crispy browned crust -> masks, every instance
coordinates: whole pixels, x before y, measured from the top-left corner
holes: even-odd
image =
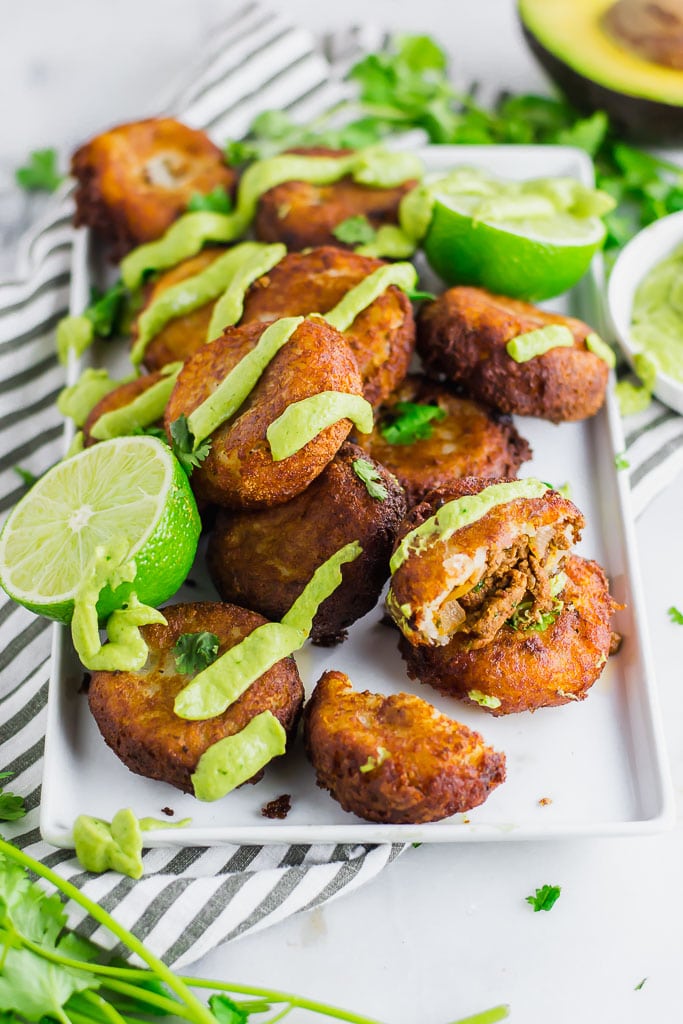
[[[163,608],[168,625],[143,626],[141,631],[149,647],[148,662],[140,672],[93,672],[88,693],[89,705],[106,743],[132,772],[171,784],[184,792],[193,793],[191,777],[202,754],[213,744],[240,731],[259,713],[269,709],[292,736],[303,705],[303,687],[293,657],[282,659],[255,681],[242,696],[221,715],[204,721],[189,721],[179,718],[173,711],[175,697],[192,677],[177,672],[172,649],[181,634],[207,631],[215,634],[220,640],[219,657],[267,620],[255,613],[229,604],[204,602]],[[260,772],[248,781],[257,782],[264,772]]]
[[[221,152],[203,132],[186,126],[171,118],[152,118],[117,126],[82,145],[73,155],[70,172],[77,179],[75,224],[90,226],[110,247],[112,259],[119,259],[134,246],[160,237],[175,219],[186,210],[189,199],[196,192],[207,193],[220,184],[231,192],[236,182],[236,172],[225,165]],[[173,179],[170,185],[154,179],[156,162],[163,162],[164,174],[171,174]]]
[[[325,470],[305,491],[286,504],[269,509],[232,513],[220,513],[207,550],[208,569],[222,599],[251,608],[278,622],[305,588],[318,566],[347,544],[357,540],[363,549],[360,557],[342,567],[342,584],[320,607],[314,619],[311,637],[316,640],[332,638],[374,607],[389,573],[389,560],[397,528],[405,512],[404,493],[393,477],[355,445],[345,443]],[[371,463],[388,492],[384,501],[371,497],[352,465],[359,458]]]
[[[371,821],[395,824],[415,824],[438,820],[482,804],[491,791],[505,779],[505,756],[486,745],[479,734],[442,714],[425,701],[413,695],[401,693],[388,698],[365,691],[361,693],[354,691],[347,676],[337,671],[324,672],[304,712],[304,735],[307,754],[315,769],[318,786],[329,791],[345,810]],[[377,759],[379,746],[390,754],[383,762],[369,771],[360,771],[370,758]]]
[[[99,442],[90,433],[91,429],[101,416],[105,414],[126,406],[136,398],[163,378],[160,372],[140,377],[121,385],[103,397],[93,408],[85,421],[83,428],[84,445],[87,447]]]
[[[191,482],[197,494],[208,501],[233,509],[261,508],[284,503],[305,489],[331,461],[351,429],[351,421],[343,419],[322,431],[295,454],[279,462],[273,461],[266,435],[267,428],[290,404],[328,390],[362,395],[362,383],[353,354],[342,336],[322,320],[305,320],[270,363],[235,417],[220,426],[212,435],[210,454],[192,474]],[[203,346],[185,365],[180,374],[166,409],[165,426],[170,439],[170,424],[183,413],[187,416],[211,394],[228,373],[256,344],[267,324],[255,322],[226,330],[220,338]]]
[[[573,542],[578,541],[585,522],[582,514],[571,501],[555,491],[549,490],[537,498],[520,498],[495,506],[485,515],[457,531],[446,541],[436,537],[418,551],[413,551],[392,575],[388,607],[398,626],[413,644],[444,645],[456,631],[466,626],[448,619],[448,604],[443,600],[456,586],[471,589],[480,579],[489,579],[500,556],[511,555],[502,559],[503,570],[495,591],[509,587],[508,573],[520,559],[526,560],[537,544],[528,537],[550,533],[554,547],[561,555],[556,564],[558,568]],[[431,517],[445,504],[457,498],[477,494],[490,485],[509,481],[464,477],[445,488],[428,493],[424,501],[409,511],[399,530],[396,548],[405,535]],[[501,628],[507,614],[494,625]],[[523,600],[524,588],[513,606]]]
[[[205,343],[215,301],[211,301],[191,312],[171,320],[150,340],[144,352],[143,365],[151,372],[161,369],[170,362],[185,361]],[[140,313],[146,309],[167,289],[207,269],[227,249],[219,247],[207,247],[195,256],[162,273],[146,286],[144,304]],[[133,326],[131,345],[138,336],[138,317]]]
[[[458,286],[445,292],[434,302],[423,307],[418,320],[418,349],[428,375],[443,374],[452,382],[465,384],[472,396],[507,413],[540,417],[555,422],[582,420],[595,414],[604,402],[609,370],[605,362],[586,348],[585,338],[593,329],[577,319],[545,312],[526,302],[492,294],[480,288]],[[509,356],[504,346],[520,334],[554,323],[566,325],[575,337],[574,348],[557,348],[519,364]]]
[[[359,435],[358,444],[396,475],[405,490],[408,507],[418,504],[433,489],[446,487],[455,480],[468,476],[487,478],[516,476],[520,464],[533,456],[529,444],[517,431],[509,417],[496,413],[473,400],[458,394],[450,386],[436,383],[419,374],[411,374],[379,410],[378,423],[371,435]],[[389,444],[379,428],[392,418],[392,411],[397,402],[404,402],[437,405],[447,414],[443,420],[431,422],[431,436],[408,445]]]
[[[376,188],[358,184],[349,176],[331,185],[321,186],[299,181],[287,182],[268,190],[260,197],[254,226],[257,239],[268,242],[283,242],[290,251],[310,247],[331,245],[351,249],[336,239],[332,231],[342,222],[352,216],[364,215],[374,228],[398,222],[398,208],[402,197],[418,183],[414,179],[392,188]],[[348,154],[351,150],[322,147],[294,148],[290,152],[313,156],[331,156]]]
[[[354,287],[382,265],[383,261],[366,257],[327,245],[304,254],[290,253],[279,264],[253,284],[246,295],[242,323],[318,312],[325,315]],[[358,315],[344,334],[357,360],[364,383],[364,396],[374,405],[386,398],[402,381],[407,372],[415,341],[415,325],[411,305],[405,293],[392,285],[369,306]]]
[[[473,690],[501,701],[499,707],[484,709],[496,716],[560,705],[585,698],[589,689],[599,677],[610,652],[611,633],[610,619],[616,607],[609,594],[606,576],[598,563],[571,555],[563,565],[568,581],[559,597],[565,604],[559,616],[544,632],[515,630],[506,624],[488,645],[480,649],[469,649],[467,638],[458,634],[444,647],[415,647],[400,636],[399,648],[406,663],[409,676],[433,687],[443,693],[474,703],[467,695]]]

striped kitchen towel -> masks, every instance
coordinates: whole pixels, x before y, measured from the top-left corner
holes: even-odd
[[[5,599],[0,601],[0,769],[13,772],[11,789],[26,796],[27,818],[4,827],[4,833],[23,849],[58,870],[143,939],[153,951],[177,967],[198,959],[219,943],[263,928],[301,910],[311,909],[365,883],[403,851],[402,845],[314,845],[147,850],[144,855],[145,876],[136,882],[111,873],[95,876],[84,873],[70,851],[56,850],[42,842],[37,828],[50,648],[51,625]],[[5,513],[25,492],[13,467],[20,465],[38,475],[62,456],[62,422],[54,403],[65,378],[54,354],[54,327],[68,306],[72,245],[70,186],[66,183],[21,245],[16,280],[0,284],[0,512]],[[291,27],[280,17],[254,3],[232,18],[228,28],[216,34],[197,68],[158,105],[195,126],[208,129],[217,141],[243,135],[257,112],[275,106],[305,120],[329,108],[349,93],[342,73],[361,53],[381,46],[382,35],[369,29],[351,29],[327,41],[322,51],[308,32]],[[642,507],[669,479],[683,458],[683,419],[654,406],[632,426],[628,449],[636,506]],[[83,920],[82,931],[104,946],[112,947],[113,937]],[[79,908],[70,907],[73,921],[81,920]]]

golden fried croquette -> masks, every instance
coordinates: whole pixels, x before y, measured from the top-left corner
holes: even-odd
[[[393,573],[387,603],[390,613],[405,636],[412,644],[445,645],[455,633],[463,633],[472,650],[488,644],[522,601],[529,601],[529,621],[537,621],[554,607],[556,579],[571,545],[579,539],[585,519],[571,501],[549,488],[539,497],[520,497],[495,504],[478,518],[450,533],[435,532],[408,542],[408,556]],[[485,491],[484,499],[497,493],[486,490],[492,485],[507,484],[513,481],[465,478],[444,489],[431,492],[421,504],[410,510],[399,531],[397,546],[415,528],[428,521],[437,526],[448,516],[444,508],[457,499],[463,499],[464,506],[477,509],[476,495]]]
[[[403,693],[386,698],[375,693],[354,691],[347,676],[337,671],[325,671],[304,711],[304,737],[307,755],[315,768],[318,786],[329,791],[344,809],[368,820],[394,824],[417,824],[441,819],[483,803],[493,789],[505,780],[505,756],[486,746],[480,735],[436,710],[429,703],[413,695]]]
[[[485,647],[473,649],[465,633],[457,633],[445,647],[414,646],[401,636],[398,644],[410,676],[444,693],[484,707],[494,715],[503,715],[582,700],[601,673],[609,655],[611,639],[610,618],[616,607],[610,596],[604,572],[596,562],[570,555],[564,565],[566,584],[558,596],[556,610],[543,622],[529,625],[523,609],[512,620],[518,627],[506,623]]]
[[[304,691],[294,659],[290,657],[281,660],[259,677],[222,715],[202,721],[191,721],[180,718],[174,712],[174,698],[192,677],[178,671],[173,648],[182,634],[209,632],[219,638],[219,657],[266,621],[260,615],[229,604],[205,602],[165,607],[163,612],[168,624],[143,626],[141,631],[150,650],[146,666],[138,672],[93,672],[88,692],[89,705],[106,743],[132,772],[168,783],[187,793],[194,793],[191,778],[203,753],[217,741],[241,731],[259,713],[268,710],[277,718],[288,734],[293,735],[303,703]],[[264,774],[260,772],[250,780],[255,783]]]
[[[275,267],[252,285],[246,295],[242,323],[258,320],[268,320],[285,316],[305,315],[315,312],[326,314],[354,287],[382,265],[383,261],[327,246],[305,253],[290,253]],[[364,396],[374,405],[386,398],[402,381],[407,372],[415,341],[415,327],[411,304],[404,292],[395,286],[391,286],[358,315],[344,334],[357,360],[364,383]]]
[[[527,441],[518,433],[509,417],[495,413],[471,399],[462,396],[446,385],[436,383],[419,374],[411,374],[380,409],[377,423],[372,433],[361,437],[358,443],[397,477],[405,489],[408,508],[423,500],[429,491],[446,486],[454,480],[467,476],[490,477],[514,477],[521,463],[531,458],[531,450]],[[433,419],[427,424],[422,437],[418,436],[412,443],[392,443],[382,432],[398,418],[402,410],[400,403],[437,406],[444,418]]]
[[[151,372],[161,369],[170,362],[185,361],[207,341],[207,334],[215,304],[214,299],[191,312],[170,320],[147,344],[142,361],[144,366]],[[146,286],[144,304],[140,312],[144,312],[163,292],[185,280],[203,272],[218,258],[226,252],[224,247],[207,247],[194,256],[161,273]],[[132,343],[137,337],[137,319],[132,332]]]
[[[99,439],[92,436],[91,429],[103,415],[125,407],[151,387],[163,379],[163,375],[159,373],[154,373],[130,380],[120,385],[103,397],[92,409],[88,415],[83,426],[84,447],[88,447],[98,442]]]
[[[89,226],[109,245],[113,259],[119,259],[134,246],[159,238],[177,217],[184,212],[193,193],[207,193],[220,185],[231,191],[235,185],[236,172],[224,164],[222,153],[203,132],[186,126],[171,118],[152,118],[120,125],[93,138],[78,149],[72,158],[71,173],[77,179],[75,224]]]
[[[402,197],[418,183],[414,179],[391,188],[379,188],[356,183],[350,175],[330,185],[320,185],[299,181],[287,182],[276,186],[263,193],[259,200],[254,226],[257,239],[268,242],[282,242],[291,250],[299,250],[309,247],[331,245],[347,248],[333,233],[336,227],[352,216],[364,216],[375,230],[385,224],[397,224],[398,210]],[[310,156],[340,156],[350,154],[351,150],[315,147],[294,149],[289,152]]]
[[[324,471],[302,493],[285,504],[269,509],[219,514],[207,551],[208,569],[221,598],[261,612],[269,618],[280,621],[322,563],[347,544],[357,539],[362,548],[362,555],[342,567],[342,584],[320,607],[313,621],[312,639],[328,641],[337,638],[351,624],[374,607],[389,573],[389,560],[398,526],[405,513],[405,501],[401,487],[384,468],[372,460],[356,445],[345,443]],[[369,474],[385,494],[374,498],[353,467],[360,460],[360,469]]]
[[[423,307],[418,322],[418,349],[428,375],[443,374],[451,382],[464,384],[472,396],[507,413],[534,416],[557,422],[582,420],[595,414],[604,402],[609,370],[605,362],[586,347],[586,339],[593,329],[578,319],[545,312],[526,302],[492,294],[480,288],[459,286],[447,290],[435,301]],[[574,337],[574,347],[558,347],[519,364],[508,353],[505,345],[515,337],[551,324],[567,326]]]
[[[233,509],[261,508],[286,502],[306,488],[332,459],[350,431],[352,422],[346,418],[324,429],[295,454],[274,463],[266,436],[267,427],[291,404],[324,391],[335,391],[362,395],[362,383],[354,356],[342,335],[319,318],[304,321],[268,365],[254,388],[237,413],[212,433],[210,454],[194,471],[191,478],[193,489],[200,498]],[[203,346],[182,368],[166,410],[164,425],[171,439],[170,425],[183,414],[187,416],[209,396],[244,356],[255,347],[267,324],[255,322],[241,326],[227,328],[221,337]]]

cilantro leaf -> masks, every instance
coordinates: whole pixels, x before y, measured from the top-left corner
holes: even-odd
[[[436,300],[437,296],[433,293],[428,291],[424,291],[417,289],[405,289],[405,294],[411,302],[432,301]]]
[[[14,472],[18,475],[26,486],[30,488],[36,483],[39,477],[29,470],[19,466],[14,466],[13,468]]]
[[[545,632],[556,620],[563,610],[564,602],[556,598],[550,611],[542,614],[537,618],[531,618],[529,613],[532,606],[532,601],[523,601],[516,608],[512,616],[506,620],[506,624],[516,631],[528,631]]]
[[[372,771],[379,767],[388,759],[390,759],[391,756],[388,750],[382,746],[377,746],[377,756],[370,755],[364,764],[360,766],[359,771],[364,774]]]
[[[377,233],[365,215],[355,215],[347,218],[332,229],[332,233],[336,239],[345,244],[353,245],[356,244],[366,244],[375,240]]]
[[[408,445],[420,440],[428,439],[433,433],[432,421],[442,421],[448,413],[437,405],[406,402],[397,402],[393,407],[390,413],[391,420],[385,425],[380,427],[380,431],[385,440],[392,445]]]
[[[224,994],[210,996],[208,1003],[211,1011],[216,1018],[219,1024],[247,1024],[249,1012],[237,1006],[235,1002]]]
[[[635,991],[638,991],[642,989],[647,980],[647,977],[644,977],[634,988]]]
[[[15,170],[15,178],[18,185],[26,191],[43,191],[54,192],[64,179],[64,176],[59,173],[57,152],[53,147],[30,152],[27,164]]]
[[[135,436],[151,436],[156,438],[166,444],[168,444],[167,436],[165,430],[162,428],[151,425],[147,427],[137,427],[133,429],[132,434]]]
[[[208,193],[204,194],[196,192],[192,195],[187,205],[187,210],[193,212],[202,211],[206,211],[226,214],[230,213],[233,207],[232,198],[224,186],[218,185]]]
[[[676,606],[671,606],[668,610],[668,614],[671,622],[676,624],[683,625],[683,614]]]
[[[624,453],[620,453],[614,456],[614,465],[617,470],[622,470],[630,468],[630,463],[628,459],[626,459]]]
[[[211,445],[210,438],[195,447],[194,439],[190,431],[185,414],[181,414],[170,426],[170,430],[172,438],[172,449],[173,453],[181,464],[188,476],[192,473],[193,469],[201,464],[209,454]]]
[[[116,332],[128,293],[122,282],[118,281],[109,289],[103,293],[94,292],[90,306],[86,309],[83,315],[90,321],[97,336],[103,338],[109,338]]]
[[[383,502],[388,496],[388,492],[380,474],[370,461],[359,457],[352,462],[352,466],[355,473],[364,483],[368,492],[371,497]]]
[[[219,639],[215,634],[205,631],[197,633],[187,633],[180,636],[173,648],[177,670],[181,673],[188,674],[202,671],[216,660],[219,648]]]
[[[8,792],[4,792],[4,788],[0,787],[0,820],[5,821],[13,821],[21,819],[27,813],[24,804],[24,798]],[[0,780],[12,777],[13,772],[4,772],[0,774]]]
[[[550,911],[561,894],[561,887],[557,886],[544,885],[540,888],[537,888],[534,895],[526,897],[526,901],[533,907],[534,912],[545,911]]]

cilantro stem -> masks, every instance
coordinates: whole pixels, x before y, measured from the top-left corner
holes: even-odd
[[[147,949],[142,942],[72,884],[44,865],[0,837],[0,853],[27,868],[37,875],[48,881],[64,895],[85,909],[90,916],[113,934],[144,961],[163,983],[177,995],[190,1013],[188,1018],[199,1024],[216,1024],[215,1018],[211,1011],[196,998],[181,978],[175,975],[171,969]],[[359,1018],[359,1024],[368,1024]]]
[[[505,1019],[509,1016],[509,1006],[504,1004],[452,1022],[452,1024],[494,1024]]]
[[[149,990],[118,980],[110,979],[102,983],[104,988],[146,1003],[169,1015],[174,1015],[191,1021],[195,1018],[174,1000],[160,995]]]
[[[353,1024],[383,1024],[375,1018],[369,1018],[331,1005],[325,1004],[290,993],[221,981],[188,977],[182,978],[191,988],[210,988],[231,993],[252,995],[262,997],[273,1003],[288,1003],[292,1009],[297,1008],[324,1015]]]
[[[126,1020],[117,1009],[95,992],[91,990],[87,990],[82,993],[83,999],[97,1008],[101,1015],[105,1017],[114,1024],[126,1024]],[[136,989],[136,997],[138,991]]]

